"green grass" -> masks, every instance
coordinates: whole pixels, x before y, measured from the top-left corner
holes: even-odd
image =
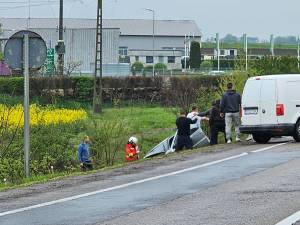
[[[148,107],[150,106],[138,106],[114,108],[104,108],[103,113],[98,115],[90,114],[90,120],[107,121],[123,121],[129,130],[128,137],[132,136],[136,136],[139,140],[139,144],[142,150],[142,156],[148,151],[161,141],[167,137],[175,133],[175,126],[176,117],[171,111],[166,109],[162,107],[155,106]]]

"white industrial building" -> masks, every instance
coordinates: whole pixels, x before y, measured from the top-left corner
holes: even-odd
[[[154,41],[155,46],[153,59],[153,20],[113,20],[109,19],[103,21],[103,64],[124,65],[118,63],[121,61],[127,63],[133,63],[138,60],[146,65],[152,65],[156,63],[164,63],[171,69],[181,68],[181,59],[184,54],[186,36],[192,37],[197,41],[201,42],[201,34],[200,30],[194,21],[184,20],[159,20],[155,21]],[[76,62],[81,62],[80,72],[85,73],[93,73],[94,69],[95,53],[95,34],[96,20],[92,19],[64,19],[64,28],[65,26],[64,39],[66,47],[65,63]],[[40,18],[36,19],[32,18],[29,20],[25,18],[0,18],[0,23],[4,32],[0,38],[6,38],[18,30],[29,29],[41,35],[46,42],[48,48],[56,46],[58,38],[58,19],[52,18]]]

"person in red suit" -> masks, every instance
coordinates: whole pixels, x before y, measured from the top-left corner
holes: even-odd
[[[138,139],[135,137],[130,137],[126,145],[125,153],[125,157],[126,161],[135,161],[139,159],[139,154]]]

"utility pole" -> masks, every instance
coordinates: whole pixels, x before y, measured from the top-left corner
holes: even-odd
[[[2,26],[1,22],[0,24],[0,54],[2,51],[2,42],[1,38],[3,33]]]
[[[185,37],[184,44],[185,51],[184,55],[185,53],[184,58],[184,72],[186,72],[187,64],[187,43],[186,45],[187,41],[187,36],[185,33]]]
[[[247,72],[248,69],[248,41],[247,34],[244,34],[244,44],[245,58],[245,68]]]
[[[155,59],[154,61],[155,55],[155,11],[154,9],[146,8],[144,9],[147,11],[153,12],[151,13],[153,14],[152,17],[153,17],[152,20],[152,47],[153,63],[152,76],[155,76]]]
[[[103,47],[102,43],[103,31],[103,22],[102,9],[103,7],[102,0],[98,0],[97,9],[97,15],[96,36],[96,46],[95,63],[94,84],[93,105],[93,109],[94,113],[101,113],[102,111],[102,75],[103,55]]]
[[[270,48],[271,56],[274,57],[274,35],[272,34],[270,38],[270,45],[271,47]]]
[[[218,67],[218,71],[220,71],[220,44],[219,37],[219,33],[216,33],[216,37],[217,51],[217,57]]]
[[[58,42],[56,46],[56,52],[58,55],[57,65],[58,75],[62,76],[64,73],[64,61],[65,47],[63,35],[64,30],[63,25],[63,8],[64,10],[63,4],[63,0],[60,0],[59,15],[59,38]]]
[[[298,61],[297,59],[298,63],[298,70],[300,67],[300,62],[299,64],[300,56],[300,41],[299,36],[298,34],[297,45],[297,57]]]

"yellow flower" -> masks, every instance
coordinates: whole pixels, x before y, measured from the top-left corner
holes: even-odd
[[[77,110],[65,109],[57,109],[53,107],[41,107],[33,103],[30,107],[30,125],[33,126],[40,125],[44,125],[72,123],[79,120],[83,120],[87,118],[87,114],[85,110],[81,109]],[[17,105],[12,107],[8,107],[0,104],[0,124],[6,124],[10,127],[23,127],[24,123],[24,113],[22,105]]]

